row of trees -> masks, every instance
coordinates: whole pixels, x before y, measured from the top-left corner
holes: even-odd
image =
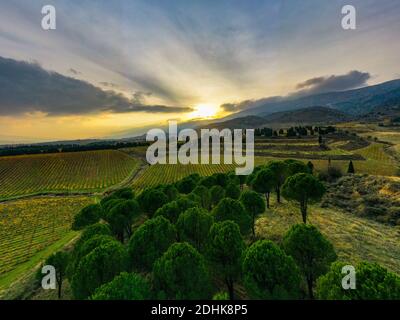
[[[62,279],[68,277],[75,299],[203,299],[227,297],[233,299],[237,282],[243,284],[250,298],[266,299],[314,297],[315,285],[318,298],[332,297],[337,278],[335,268],[328,271],[332,262],[336,260],[336,255],[333,247],[314,226],[307,224],[307,205],[320,199],[325,190],[323,184],[311,174],[310,166],[294,160],[275,161],[255,169],[249,177],[221,173],[203,178],[196,174],[187,177],[172,185],[163,185],[145,190],[136,197],[130,189],[120,190],[102,199],[100,203],[83,209],[74,219],[73,229],[83,229],[82,235],[71,253],[59,252],[46,263],[56,266],[61,289]],[[278,204],[281,200],[280,196],[298,203],[303,219],[303,224],[293,226],[284,237],[281,246],[269,240],[255,240],[255,220],[269,205],[270,192],[276,192]],[[390,284],[396,288],[398,278],[390,276]],[[224,283],[227,293],[218,294],[221,287],[218,283]],[[372,284],[382,293],[381,283]]]
[[[284,136],[288,137],[305,136],[310,135],[312,136],[316,134],[322,135],[331,133],[336,132],[336,128],[332,126],[322,127],[314,126],[316,127],[310,126],[296,126],[294,127],[290,127],[286,130],[282,129],[276,130],[267,127],[259,128],[255,128],[255,136],[273,137]]]

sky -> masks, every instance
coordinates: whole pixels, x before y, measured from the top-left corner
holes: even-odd
[[[0,143],[9,143],[110,137],[137,128],[162,126],[170,119],[181,121],[199,118],[220,117],[277,96],[300,95],[351,89],[400,78],[399,61],[400,1],[396,0],[184,0],[79,0],[12,0],[0,0]],[[344,30],[341,25],[341,9],[346,3],[356,7],[357,30]],[[57,29],[44,31],[41,27],[41,7],[51,4],[56,8]]]

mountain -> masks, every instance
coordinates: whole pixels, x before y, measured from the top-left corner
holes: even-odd
[[[334,123],[352,120],[353,117],[342,112],[331,108],[316,106],[314,107],[304,108],[291,111],[278,112],[261,117],[259,116],[246,116],[208,124],[206,128],[216,128],[220,130],[225,128],[234,129],[238,129],[257,128],[265,126],[270,126],[274,127],[283,124],[289,125],[300,124],[304,125],[307,124],[316,124],[321,123],[325,124]]]
[[[313,124],[318,123],[335,123],[339,122],[348,121],[352,119],[352,117],[338,110],[326,107],[315,106],[307,108],[299,109],[292,111],[286,111],[274,113],[266,116],[266,123],[273,123],[277,124],[284,123]]]
[[[252,115],[264,117],[273,113],[283,111],[287,111],[305,108],[312,106],[320,106],[329,107],[351,115],[361,115],[369,113],[374,109],[382,105],[390,105],[399,101],[400,97],[400,79],[397,79],[379,84],[352,90],[326,93],[299,97],[292,96],[287,98],[277,99],[264,103],[256,107],[245,110],[229,116],[225,120]]]

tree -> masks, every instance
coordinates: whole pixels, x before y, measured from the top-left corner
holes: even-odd
[[[82,259],[96,248],[101,246],[101,245],[116,241],[111,235],[95,234],[85,240],[85,237],[83,240],[82,238],[77,241],[71,254],[70,261],[67,270],[67,274],[70,281],[71,281],[78,267],[78,266]]]
[[[212,206],[216,206],[224,197],[225,199],[225,191],[222,186],[216,185],[212,187],[211,187],[210,191],[211,199]]]
[[[286,177],[288,177],[294,175],[298,173],[310,173],[309,170],[308,166],[304,163],[302,161],[290,159],[288,159],[283,161],[286,165],[287,166],[286,171]]]
[[[240,276],[241,272],[242,255],[245,248],[245,245],[240,232],[238,225],[232,221],[225,221],[223,222],[216,223],[211,227],[207,249],[207,256],[211,263],[224,280],[228,290],[230,299],[234,300],[234,284]]]
[[[270,208],[270,194],[273,189],[275,185],[274,179],[275,179],[274,175],[272,171],[268,169],[262,169],[257,172],[256,176],[252,179],[251,186],[253,190],[260,193],[265,194],[267,206],[267,208]]]
[[[62,295],[62,286],[64,279],[66,275],[66,272],[69,261],[69,254],[66,252],[60,251],[52,255],[46,260],[45,265],[50,265],[54,267],[56,272],[56,280],[58,288],[58,299],[61,299]]]
[[[331,243],[319,232],[317,228],[311,225],[301,224],[297,224],[292,227],[285,236],[283,240],[283,247],[286,253],[294,258],[301,271],[305,277],[308,289],[309,298],[314,299],[313,289],[316,279],[327,272],[331,263],[336,260],[337,256]]]
[[[323,184],[316,178],[312,175],[303,173],[299,173],[295,175],[288,178],[283,187],[283,196],[288,200],[296,201],[299,203],[302,216],[303,222],[306,223],[307,217],[307,210],[308,204],[320,201],[325,192],[325,188]]]
[[[79,239],[75,245],[75,247],[80,245],[82,243],[97,235],[104,235],[111,236],[112,232],[108,224],[102,223],[96,223],[85,228],[82,233]]]
[[[277,245],[270,241],[266,240],[260,240],[251,245],[246,251],[244,255],[243,265],[244,281],[247,291],[252,298],[259,299],[294,299],[299,297],[300,277],[299,271],[293,259],[285,254]]]
[[[196,186],[199,180],[198,181],[197,176],[191,175],[182,179],[176,183],[177,189],[178,189],[180,193],[187,194],[191,193]]]
[[[177,189],[174,185],[168,184],[170,185],[164,185],[160,187],[160,191],[162,191],[167,197],[169,202],[173,201],[177,199],[179,195],[179,191]]]
[[[93,300],[147,300],[151,298],[151,290],[149,282],[142,276],[136,273],[132,273],[122,272],[121,274],[115,277],[112,281],[107,283],[96,289],[94,293],[90,299]]]
[[[229,178],[227,174],[223,173],[216,173],[212,175],[215,178],[216,184],[224,188],[228,185],[230,179]]]
[[[81,259],[72,278],[71,285],[72,291],[76,299],[85,299],[92,295],[97,288],[110,281],[117,275],[127,269],[127,253],[122,244],[115,240],[113,240],[102,244],[91,251]]]
[[[239,185],[233,183],[229,183],[226,188],[225,191],[226,191],[225,196],[236,200],[239,199],[241,191]]]
[[[175,223],[178,219],[179,215],[180,215],[182,210],[181,209],[178,205],[177,201],[174,201],[167,203],[160,208],[155,212],[154,217],[162,216],[169,220],[170,222]]]
[[[164,204],[168,203],[168,199],[167,197],[162,191],[155,189],[151,188],[153,189],[146,189],[139,195],[138,200],[139,203],[142,209],[149,217],[149,218],[153,217],[153,216],[157,209],[161,208]]]
[[[347,173],[350,174],[354,174],[355,172],[354,166],[352,161],[350,160],[348,167]]]
[[[154,287],[159,293],[159,298],[175,300],[201,300],[210,298],[210,281],[203,256],[197,250],[187,243],[175,243],[164,253],[162,257],[155,262],[153,270],[153,279]]]
[[[355,279],[356,289],[354,290],[350,289],[346,290],[342,288],[342,280],[347,273],[342,273],[342,268],[347,264],[342,262],[336,262],[332,264],[328,273],[320,277],[317,281],[316,291],[318,299],[331,300],[400,300],[400,277],[394,273],[390,272],[385,268],[375,263],[363,262],[359,263],[355,268]]]
[[[213,297],[212,300],[229,300],[230,298],[229,299],[229,294],[226,292],[220,292],[216,293]]]
[[[238,224],[242,234],[244,235],[248,234],[251,229],[251,224],[252,220],[250,216],[246,211],[242,204],[237,200],[229,198],[225,198],[220,201],[218,205],[214,208],[212,212],[216,221],[218,222],[222,221],[231,220]]]
[[[197,250],[202,251],[207,240],[208,234],[211,227],[214,221],[213,216],[208,213],[207,211],[201,208],[190,208],[180,215],[176,225],[180,241],[186,241],[193,245]]]
[[[128,250],[132,266],[136,269],[142,271],[147,271],[151,270],[156,259],[157,259],[167,250],[170,245],[176,241],[176,228],[168,220],[161,216],[159,216],[152,219],[148,220],[135,231],[128,244]]]
[[[267,164],[266,168],[271,170],[272,171],[274,187],[277,195],[277,202],[280,203],[280,196],[281,188],[285,181],[287,176],[287,164],[281,161],[272,161]]]
[[[122,189],[116,190],[116,191],[112,193],[112,197],[113,196],[117,198],[126,200],[130,200],[134,199],[135,196],[133,191],[132,188],[124,188]]]
[[[140,207],[136,200],[126,200],[119,203],[112,208],[109,212],[105,214],[105,219],[110,225],[113,232],[122,243],[124,242],[124,234],[126,233],[129,238],[132,234],[132,224],[135,218],[139,216],[141,212]]]
[[[307,166],[310,174],[313,174],[314,170],[314,166],[312,162],[310,161],[308,161]]]
[[[194,194],[195,194],[200,197],[201,201],[201,204],[203,208],[209,210],[211,205],[211,196],[210,191],[207,187],[200,185],[199,185],[191,192]]]
[[[252,230],[253,238],[255,235],[255,220],[257,216],[265,211],[265,203],[262,197],[256,192],[249,190],[243,192],[240,198],[240,201],[249,215],[252,217]]]
[[[72,226],[73,231],[74,230],[80,230],[89,225],[97,223],[100,219],[102,215],[102,208],[101,206],[97,204],[93,204],[86,207],[82,209],[79,213],[75,215]]]

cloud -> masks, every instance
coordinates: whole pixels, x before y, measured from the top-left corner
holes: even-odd
[[[99,82],[99,84],[105,87],[113,88],[117,88],[120,87],[116,84],[111,82],[102,81],[104,82]]]
[[[252,100],[246,100],[236,103],[226,103],[221,105],[220,108],[225,111],[228,112],[235,112],[242,111],[248,109],[257,107],[262,105],[268,103],[278,102],[283,99],[282,97],[278,96],[272,96],[274,97],[270,97]]]
[[[15,115],[38,112],[44,113],[48,115],[68,115],[91,114],[103,112],[121,113],[128,112],[173,113],[189,112],[193,109],[184,107],[157,105],[148,105],[144,104],[143,93],[135,93],[132,99],[126,97],[113,91],[104,91],[87,82],[64,76],[58,73],[48,71],[42,68],[39,64],[13,60],[0,57],[0,115]]]
[[[355,70],[343,75],[334,75],[322,77],[318,77],[312,78],[298,84],[297,83],[296,89],[300,90],[293,94],[295,95],[305,95],[336,91],[343,91],[353,89],[367,85],[367,82],[371,77],[370,73]]]
[[[71,68],[67,71],[74,75],[78,75],[82,74],[82,73],[73,68]]]

